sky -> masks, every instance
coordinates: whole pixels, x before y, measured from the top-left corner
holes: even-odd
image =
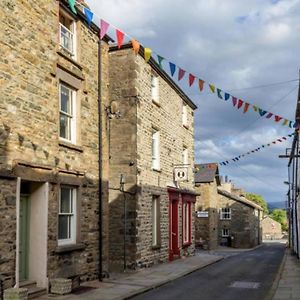
[[[86,0],[94,14],[138,40],[142,45],[151,49],[183,69],[245,101],[291,120],[295,120],[295,111],[298,92],[300,60],[300,0],[254,0],[250,1],[232,0],[221,1],[213,0],[154,0],[150,1],[136,0]],[[197,163],[221,162],[235,157],[293,132],[290,128],[261,117],[251,109],[245,115],[230,104],[220,99],[205,88],[201,94],[196,87],[189,88],[186,76],[179,84],[198,107],[195,113],[195,154]],[[234,182],[235,186],[243,188],[247,191],[262,195],[267,202],[285,201],[288,186],[283,183],[287,178],[287,159],[279,159],[278,155],[285,153],[285,149],[291,147],[292,137],[286,142],[277,144],[225,166],[219,166],[221,175],[226,175]],[[115,39],[114,30],[109,34]],[[169,69],[167,62],[163,69]]]

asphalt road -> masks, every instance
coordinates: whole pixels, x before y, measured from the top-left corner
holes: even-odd
[[[169,283],[161,287],[140,295],[131,299],[140,300],[138,299],[146,300],[150,299],[161,300],[177,300],[186,299],[190,300],[194,299],[207,300],[263,300],[267,295],[270,290],[276,276],[284,255],[285,245],[273,243],[264,245],[254,250],[245,252],[225,258],[224,260]]]

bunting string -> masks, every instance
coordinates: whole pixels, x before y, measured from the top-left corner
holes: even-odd
[[[188,72],[151,49],[147,47],[143,47],[144,51],[144,58],[147,63],[152,58],[156,61],[160,68],[165,71],[163,62],[168,63],[169,69],[171,76],[181,82],[185,77],[188,81],[189,88],[193,87],[194,83],[198,81],[198,88],[201,93],[206,87],[210,93],[215,94],[217,98],[226,101],[230,103],[229,99],[231,98],[231,102],[234,108],[243,112],[244,114],[249,112],[251,107],[254,112],[258,113],[260,117],[272,120],[276,123],[280,122],[284,126],[288,126],[289,128],[300,129],[300,123],[293,121],[261,108],[249,102],[234,96],[211,83],[209,83],[193,74]],[[102,40],[110,27],[114,28],[118,47],[120,49],[124,41],[125,36],[132,42],[133,50],[137,55],[142,45],[134,38],[97,16],[100,21],[99,23],[100,27],[100,37]],[[84,14],[89,25],[93,22],[93,19],[96,15],[83,5],[80,1],[68,0],[71,10],[76,13],[76,6],[80,6]],[[174,77],[177,70],[179,76]],[[154,56],[155,53],[156,59]]]

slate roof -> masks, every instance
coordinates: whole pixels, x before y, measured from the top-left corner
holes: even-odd
[[[220,188],[218,188],[218,193],[231,199],[237,201],[253,208],[255,208],[262,211],[263,210],[262,207],[255,203],[251,201],[244,197],[239,197]]]
[[[195,167],[195,183],[205,183],[214,182],[215,177],[216,179],[218,184],[220,183],[219,179],[219,175],[218,164],[216,163],[209,163],[205,164],[196,164]]]

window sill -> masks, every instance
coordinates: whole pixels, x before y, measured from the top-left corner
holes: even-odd
[[[83,148],[80,146],[73,144],[70,142],[65,141],[61,140],[59,142],[59,146],[60,146],[73,150],[80,152],[83,152]]]
[[[159,172],[157,173],[162,173],[162,170],[160,169],[152,168],[152,171]]]
[[[72,58],[70,53],[66,50],[60,46],[59,45],[60,49],[57,52],[58,54],[67,60],[75,65],[81,70],[82,70],[82,66],[73,58]]]
[[[57,246],[56,250],[55,248],[55,253],[59,254],[75,251],[84,250],[86,246],[84,244],[80,243],[76,244],[64,245]]]
[[[183,124],[183,126],[185,129],[189,129],[189,125],[185,124]]]
[[[156,105],[156,106],[160,108],[161,106],[161,104],[157,101],[153,99],[152,98],[152,103]]]
[[[151,249],[152,250],[159,250],[161,247],[161,245],[154,245],[156,246],[152,246]]]

